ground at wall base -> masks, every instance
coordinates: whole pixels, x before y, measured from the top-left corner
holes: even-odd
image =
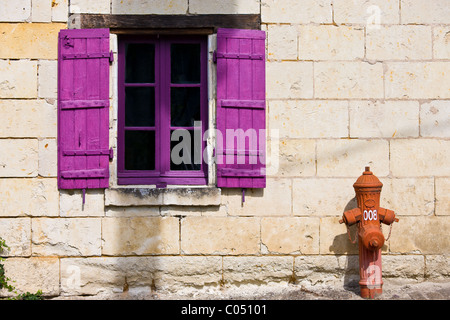
[[[111,294],[100,294],[93,296],[75,296],[65,297],[61,296],[54,299],[59,300],[134,300],[365,300],[359,296],[359,287],[346,287],[315,285],[306,284],[270,285],[263,285],[265,286],[247,284],[239,286],[226,286],[222,288],[187,289],[174,293],[159,291],[150,292],[145,289],[129,290],[128,292]],[[450,300],[450,280],[431,282],[424,282],[403,284],[401,283],[394,283],[384,280],[383,294],[375,300]]]

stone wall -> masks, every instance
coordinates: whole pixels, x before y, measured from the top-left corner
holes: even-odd
[[[449,280],[450,181],[450,8],[448,0],[207,0],[142,1],[118,0],[0,0],[0,235],[11,248],[4,254],[6,271],[19,292],[42,290],[46,296],[113,294],[131,290],[151,291],[253,284],[327,284],[341,287],[358,283],[357,247],[349,242],[345,226],[337,223],[344,210],[355,206],[353,183],[368,164],[384,184],[381,205],[396,211],[401,221],[393,227],[391,238],[383,249],[383,277],[400,281]],[[265,190],[248,190],[243,204],[241,190],[209,188],[182,188],[157,191],[143,187],[87,191],[85,206],[80,191],[57,190],[56,161],[57,35],[73,13],[132,14],[187,14],[236,13],[261,15],[262,27],[267,33],[267,121],[270,132],[268,144],[272,165]],[[113,122],[111,127],[112,145],[116,134]],[[112,88],[112,107],[115,102]],[[2,296],[10,295],[3,289]]]

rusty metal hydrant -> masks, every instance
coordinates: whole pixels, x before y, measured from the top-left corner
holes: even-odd
[[[359,258],[360,279],[359,283],[360,287],[360,295],[364,298],[373,298],[381,294],[383,282],[381,272],[381,249],[385,241],[381,228],[381,222],[392,227],[393,221],[398,222],[394,212],[380,207],[380,197],[382,186],[383,186],[379,179],[370,171],[370,167],[365,167],[365,170],[353,185],[356,195],[358,207],[344,212],[342,219],[338,222],[347,224],[347,232],[349,226],[356,224],[358,228]]]

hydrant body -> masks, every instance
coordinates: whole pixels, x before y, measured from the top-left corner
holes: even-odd
[[[361,289],[360,293],[363,298],[374,298],[382,293],[382,287],[383,283],[381,269],[381,249],[384,244],[385,239],[381,229],[381,222],[389,225],[398,220],[392,210],[385,209],[380,207],[380,197],[382,184],[376,176],[374,176],[369,167],[366,167],[364,172],[353,185],[356,194],[357,204],[357,208],[344,212],[343,217],[340,223],[345,223],[348,227],[357,223],[358,231],[360,280],[359,283]]]

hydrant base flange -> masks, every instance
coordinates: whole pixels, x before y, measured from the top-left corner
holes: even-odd
[[[380,288],[375,288],[369,289],[367,286],[363,285],[360,284],[360,296],[363,298],[370,299],[368,298],[373,299],[380,296],[382,293],[382,286],[378,287]]]

